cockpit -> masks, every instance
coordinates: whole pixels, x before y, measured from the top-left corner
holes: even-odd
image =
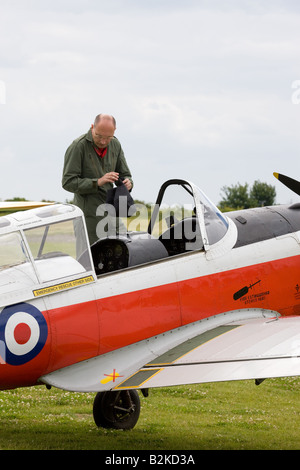
[[[200,189],[190,182],[178,179],[173,179],[164,183],[160,190],[155,204],[150,208],[138,203],[136,214],[129,222],[127,228],[124,232],[99,239],[91,248],[96,274],[99,275],[125,268],[195,251],[207,251],[224,237],[228,231],[229,223],[227,219],[218,209],[204,194]]]
[[[13,296],[14,303],[33,296],[42,295],[96,280],[95,276],[105,275],[124,269],[144,265],[160,260],[165,260],[193,252],[203,253],[207,258],[217,252],[216,248],[227,243],[229,233],[235,225],[220,212],[195,185],[186,180],[168,180],[162,185],[155,204],[150,207],[143,204],[136,204],[136,213],[123,221],[118,232],[106,234],[90,247],[83,215],[80,209],[75,206],[66,204],[56,204],[0,217],[0,299],[5,304],[9,303]],[[106,223],[105,216],[101,222]]]

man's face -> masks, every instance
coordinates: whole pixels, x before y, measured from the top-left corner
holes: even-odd
[[[92,134],[95,145],[99,148],[106,148],[113,137],[114,136],[115,128],[112,122],[107,120],[100,120],[97,124],[96,126],[92,125]]]

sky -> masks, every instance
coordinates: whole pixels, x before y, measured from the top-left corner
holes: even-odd
[[[300,180],[300,2],[296,0],[20,0],[0,0],[0,158],[1,172],[0,199],[23,197],[30,200],[46,199],[61,202],[72,199],[72,195],[61,188],[61,178],[65,151],[74,139],[88,131],[98,113],[113,114],[117,122],[116,137],[120,140],[134,180],[133,198],[154,203],[161,184],[171,178],[183,178],[197,184],[216,205],[223,198],[222,187],[248,183],[250,187],[256,179],[275,186],[279,205],[297,202],[299,198],[273,177],[274,170]]]

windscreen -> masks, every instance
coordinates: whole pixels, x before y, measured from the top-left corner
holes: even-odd
[[[91,260],[87,244],[87,239],[83,224],[82,217],[77,218],[64,221],[31,228],[24,231],[31,252],[34,259],[37,271],[43,281],[53,279],[57,279],[64,276],[72,275],[86,271],[92,270]]]
[[[22,264],[28,261],[28,259],[24,245],[21,236],[20,232],[12,232],[0,236],[0,270],[8,268]]]

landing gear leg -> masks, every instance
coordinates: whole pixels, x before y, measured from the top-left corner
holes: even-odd
[[[96,395],[93,406],[93,415],[95,423],[99,427],[128,430],[134,427],[138,420],[140,412],[140,401],[139,396],[136,390],[122,390],[120,391],[114,391],[100,392]]]

